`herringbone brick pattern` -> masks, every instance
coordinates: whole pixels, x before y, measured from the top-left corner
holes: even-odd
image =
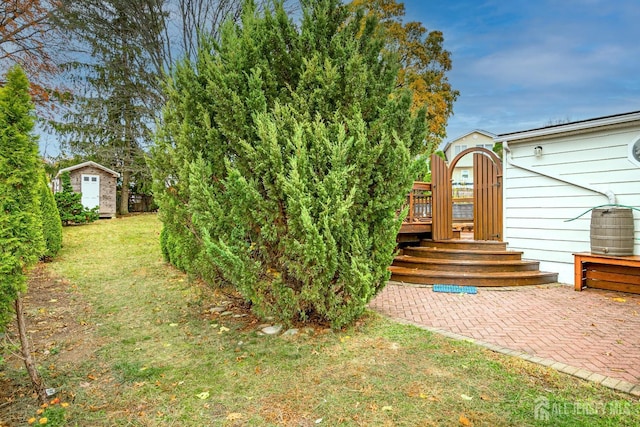
[[[433,292],[431,287],[416,287],[390,283],[370,304],[371,308],[389,316],[429,327],[436,328],[547,359],[552,359],[565,364],[640,385],[640,295],[589,289],[576,293],[572,287],[563,285],[507,288],[479,288],[476,295],[440,293]]]

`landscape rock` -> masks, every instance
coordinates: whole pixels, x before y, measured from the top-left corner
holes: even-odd
[[[275,335],[279,333],[282,329],[282,325],[276,325],[272,326],[268,326],[264,328],[261,330],[264,334],[269,335]]]

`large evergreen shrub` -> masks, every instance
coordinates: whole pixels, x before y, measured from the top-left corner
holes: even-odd
[[[260,315],[272,315],[286,322],[309,319],[328,321],[337,328],[354,320],[387,281],[401,219],[399,213],[413,176],[414,155],[421,149],[425,127],[424,111],[411,115],[411,93],[396,86],[398,60],[384,50],[384,34],[373,18],[350,12],[337,0],[305,1],[299,29],[278,2],[273,12],[258,12],[252,0],[245,3],[241,25],[226,24],[219,43],[210,43],[194,64],[185,63],[176,69],[167,90],[168,99],[152,160],[156,196],[164,226],[162,241],[164,257],[183,269],[213,282],[224,281],[234,285]]]
[[[45,172],[43,167],[40,173],[39,185],[38,189],[39,193],[40,209],[41,218],[43,229],[43,234],[45,245],[45,250],[41,257],[46,260],[56,256],[62,245],[62,224],[59,212]]]
[[[6,76],[6,85],[0,88],[0,331],[6,325],[13,311],[13,305],[20,293],[26,291],[26,272],[35,263],[44,251],[39,205],[38,192],[41,168],[38,152],[37,139],[33,133],[35,118],[33,114],[34,109],[29,93],[29,83],[23,70],[17,66],[10,69]]]
[[[70,179],[70,173],[65,170],[60,176],[62,191],[55,193],[54,197],[61,221],[63,225],[80,224],[89,223],[95,221],[99,218],[99,208],[97,207],[90,209],[84,207],[81,202],[82,197],[82,193],[78,193],[74,192]]]

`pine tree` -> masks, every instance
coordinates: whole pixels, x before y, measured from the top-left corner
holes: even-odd
[[[157,47],[150,40],[160,36],[162,18],[161,2],[148,2],[144,0],[64,0],[57,12],[60,25],[64,27],[86,53],[65,66],[83,91],[74,95],[72,104],[60,122],[54,124],[54,128],[62,138],[64,147],[83,157],[93,159],[118,171],[121,177],[118,212],[124,216],[128,213],[129,192],[132,185],[149,175],[143,152],[151,139],[151,128],[161,101],[157,82],[162,77],[153,63]]]
[[[396,86],[399,64],[396,56],[384,49],[384,33],[374,17],[366,17],[362,11],[352,12],[338,0],[317,0],[303,2],[303,18],[299,29],[279,2],[273,11],[258,12],[253,1],[246,1],[241,25],[227,24],[223,29],[220,42],[203,49],[195,64],[184,63],[176,70],[166,92],[169,99],[153,156],[154,190],[164,224],[162,242],[164,255],[174,264],[211,282],[228,282],[238,289],[259,315],[275,316],[285,322],[310,319],[329,322],[338,328],[358,318],[371,298],[385,286],[401,220],[400,209],[415,172],[414,156],[422,149],[426,111],[411,112],[411,91]]]

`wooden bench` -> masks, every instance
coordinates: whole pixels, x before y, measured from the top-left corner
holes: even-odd
[[[640,294],[640,256],[626,256],[622,257],[602,255],[589,253],[575,253],[574,269],[575,273],[574,280],[574,290],[579,291],[587,287],[619,291]]]

